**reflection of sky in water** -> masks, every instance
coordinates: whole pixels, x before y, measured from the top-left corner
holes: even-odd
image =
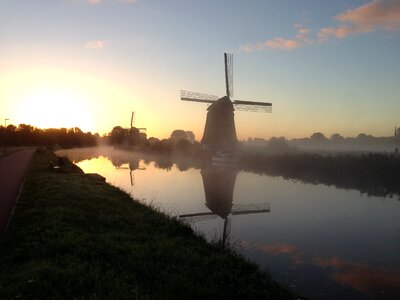
[[[250,173],[238,172],[234,193],[234,204],[262,203],[269,202],[272,210],[268,213],[231,216],[231,241],[239,245],[238,250],[262,267],[270,270],[274,278],[302,294],[315,299],[395,299],[400,297],[400,202],[395,199],[362,196],[358,191],[347,191],[321,185],[312,185],[292,182],[276,177],[262,176]],[[81,161],[78,165],[87,173],[96,172],[107,178],[107,182],[120,187],[137,198],[144,199],[164,211],[175,215],[205,212],[210,212],[206,206],[202,178],[198,169],[190,169],[181,173],[174,165],[169,171],[157,169],[152,162],[146,166],[142,160],[139,165],[147,169],[132,171],[134,186],[131,186],[130,171],[127,163],[116,169],[106,157],[101,157],[94,159]],[[223,228],[223,220],[217,217],[194,223],[194,227],[211,241],[221,237]]]

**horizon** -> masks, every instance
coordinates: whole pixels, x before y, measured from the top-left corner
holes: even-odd
[[[258,139],[267,141],[274,138],[279,138],[277,139],[283,138],[288,141],[306,139],[310,139],[313,134],[319,134],[319,133],[323,134],[326,139],[330,140],[332,136],[338,134],[345,139],[356,139],[361,135],[365,135],[369,137],[380,139],[381,138],[396,138],[394,131],[392,135],[384,136],[375,136],[369,133],[363,132],[357,134],[353,136],[345,136],[337,132],[331,135],[327,135],[323,132],[319,131],[315,131],[306,136],[298,137],[294,137],[290,138],[285,136],[273,136],[269,138],[258,137],[256,136],[252,137],[248,137],[245,139],[237,139],[241,142],[245,142],[249,140],[256,140]],[[93,135],[98,134],[100,138],[108,137],[111,133],[112,129],[109,131],[102,134],[98,133],[99,132],[86,131],[81,128],[77,126],[69,127],[51,127],[43,128],[29,124],[22,123],[17,125],[10,122],[7,126],[15,126],[18,131],[19,125],[25,125],[30,126],[34,129],[43,130],[43,131],[50,130],[59,130],[63,129],[68,130],[78,128],[84,133],[89,133]],[[147,139],[152,138],[156,138],[160,140],[165,139],[170,139],[172,132],[171,134],[165,137],[152,136],[146,135]],[[202,136],[195,136],[195,141],[200,142]],[[128,130],[128,127],[124,127],[120,125],[114,125],[113,127],[121,127]],[[182,128],[177,128],[172,131],[178,130],[182,130],[186,132],[189,131]],[[0,128],[4,128],[4,125],[0,124]],[[396,127],[400,133],[400,128]]]
[[[394,0],[354,1],[350,4],[344,0],[321,4],[315,0],[297,2],[283,1],[263,1],[232,3],[227,1],[192,3],[176,0],[166,4],[161,1],[77,0],[55,1],[45,0],[22,4],[11,0],[0,2],[0,18],[5,26],[1,26],[2,46],[0,61],[0,122],[6,119],[15,124],[28,124],[41,128],[47,127],[62,128],[78,127],[87,132],[109,133],[114,126],[129,127],[130,111],[135,111],[135,127],[147,127],[148,137],[168,138],[172,130],[182,128],[194,132],[196,140],[202,137],[207,105],[180,101],[180,89],[224,96],[223,52],[234,52],[234,99],[273,102],[272,114],[236,112],[236,127],[239,140],[258,137],[266,139],[283,136],[289,139],[309,137],[317,126],[327,138],[336,132],[348,138],[363,133],[375,136],[392,136],[394,126],[400,123],[398,116],[400,87],[396,79],[400,77],[400,2]]]

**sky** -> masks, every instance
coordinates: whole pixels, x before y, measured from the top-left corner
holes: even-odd
[[[16,124],[25,123],[40,127],[79,127],[85,131],[108,133],[115,126],[129,127],[131,112],[135,112],[135,127],[147,127],[147,135],[166,139],[175,128],[194,131],[197,140],[201,140],[206,116],[207,104],[180,101],[180,89],[224,96],[225,92],[223,52],[234,53],[234,99],[272,102],[272,114],[235,111],[237,135],[242,140],[251,137],[266,138],[284,136],[288,138],[308,137],[315,132],[322,132],[328,137],[336,132],[344,136],[355,136],[361,133],[383,136],[392,136],[395,124],[400,125],[400,0],[377,0],[373,1],[349,0],[274,0],[34,0],[0,0],[0,121]]]

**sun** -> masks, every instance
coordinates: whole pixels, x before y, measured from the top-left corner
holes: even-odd
[[[44,88],[33,91],[28,95],[24,96],[20,101],[16,113],[19,122],[32,125],[41,128],[67,128],[78,127],[84,131],[90,131],[92,126],[90,109],[84,100],[81,95],[72,91],[59,88]]]

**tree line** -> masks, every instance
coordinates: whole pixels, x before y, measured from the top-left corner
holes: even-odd
[[[17,126],[11,124],[6,127],[0,125],[0,144],[3,146],[17,147],[24,146],[53,146],[58,145],[61,147],[67,147],[96,146],[100,136],[97,133],[93,134],[90,132],[83,132],[79,127],[69,128],[54,128],[42,129],[26,124],[21,124]]]
[[[165,153],[166,154],[174,152],[182,152],[186,154],[193,153],[193,152],[197,153],[201,152],[201,147],[200,143],[196,142],[194,133],[191,131],[186,131],[179,129],[173,131],[168,139],[159,139],[155,137],[146,138],[148,136],[135,127],[129,128],[124,128],[120,126],[115,126],[109,134],[104,139],[106,144],[128,149],[132,148],[148,152]]]

